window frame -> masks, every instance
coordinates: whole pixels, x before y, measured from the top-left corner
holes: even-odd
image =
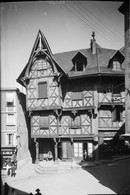
[[[117,60],[113,60],[112,65],[112,70],[115,71],[121,71],[121,63]]]
[[[14,92],[6,92],[6,105],[8,107],[14,107],[15,105],[15,101]],[[7,100],[9,97],[8,98],[9,95],[10,93],[13,99],[12,101],[7,101]]]
[[[76,129],[81,128],[81,116],[79,115],[75,115],[77,116],[72,116],[71,119],[70,124],[71,122],[70,127],[71,128],[75,128]],[[80,120],[78,121],[79,125],[76,125],[77,121],[75,120]]]
[[[123,117],[123,113],[122,110],[120,106],[115,106],[112,112],[112,122],[122,122],[123,118],[122,120]]]
[[[7,145],[10,145],[8,146],[13,145],[14,145],[14,134],[12,133],[7,133]],[[11,135],[12,138],[10,138]]]
[[[38,98],[36,99],[47,99],[48,97],[48,85],[47,81],[42,81],[38,82],[38,84]],[[46,95],[42,96],[41,96],[40,92],[41,93],[39,90],[40,90],[39,87],[41,83],[41,85],[44,84],[46,85]]]
[[[6,116],[6,125],[9,126],[15,126],[15,114],[13,113],[8,113]],[[13,117],[13,119],[11,123],[9,117],[11,115],[12,115]]]
[[[45,130],[43,129],[48,130],[49,130],[49,116],[39,116],[39,129],[41,130]],[[43,120],[44,118],[47,122],[47,126],[41,126],[41,125],[40,122],[41,124],[40,120]],[[42,121],[42,123],[43,123],[43,122]]]

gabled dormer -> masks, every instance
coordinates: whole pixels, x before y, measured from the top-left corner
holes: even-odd
[[[122,71],[122,64],[125,58],[124,57],[122,53],[118,50],[119,51],[116,51],[112,57],[111,57],[109,61],[108,68],[111,68],[112,71]]]
[[[73,67],[71,71],[76,71],[74,72],[81,71],[85,71],[86,70],[87,62],[87,57],[85,56],[79,51],[72,59]]]

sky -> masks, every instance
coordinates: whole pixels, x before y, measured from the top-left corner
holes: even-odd
[[[48,42],[53,54],[67,51],[84,49],[90,47],[90,40],[92,37],[92,32],[95,31],[95,35],[96,41],[100,46],[104,48],[115,49],[117,50],[124,46],[124,16],[117,10],[124,2],[98,1],[35,1],[30,2],[15,2],[1,3],[1,48],[1,88],[16,87],[22,89],[20,85],[15,81],[18,77],[27,63],[39,29],[43,32]]]

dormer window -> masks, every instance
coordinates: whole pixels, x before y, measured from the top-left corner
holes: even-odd
[[[73,65],[72,71],[85,71],[86,70],[87,60],[86,56],[85,56],[80,52],[78,52],[74,57],[72,60],[74,67]]]
[[[114,59],[113,64],[112,70],[115,71],[120,71],[121,69],[121,65],[119,61],[115,60]]]
[[[75,62],[75,71],[83,71],[85,68],[85,66],[82,61],[78,60]]]
[[[108,63],[108,68],[109,68],[113,71],[121,71],[122,69],[122,63],[123,63],[125,58],[124,58],[123,54],[119,51],[116,51],[111,57]]]

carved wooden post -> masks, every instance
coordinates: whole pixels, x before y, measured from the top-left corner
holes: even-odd
[[[100,153],[100,148],[104,141],[103,142],[103,137],[101,136],[99,136],[98,141],[98,145],[99,155]],[[100,159],[100,154],[99,157]]]
[[[58,143],[56,141],[55,146],[55,160],[59,159],[58,158],[58,146],[57,148]]]
[[[36,140],[36,138],[34,139],[36,150],[36,158],[35,163],[38,163],[39,161],[39,144]]]
[[[71,143],[72,153],[72,162],[74,159],[74,144],[72,136],[70,139],[71,139]]]
[[[55,160],[58,160],[58,144],[59,140],[57,143],[56,138],[53,138],[53,139],[55,143],[54,148],[55,156]]]

